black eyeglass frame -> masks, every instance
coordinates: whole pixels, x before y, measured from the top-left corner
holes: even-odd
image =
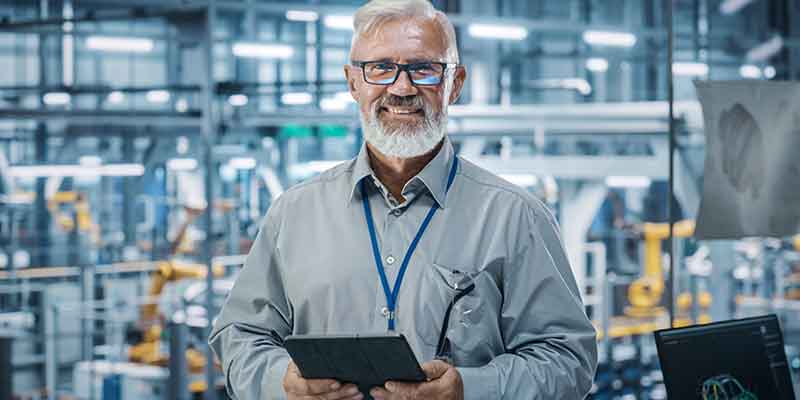
[[[351,65],[359,67],[362,71],[362,76],[364,81],[369,84],[383,86],[389,86],[395,83],[402,72],[408,73],[410,81],[416,86],[436,87],[441,85],[444,80],[444,74],[449,69],[456,68],[461,65],[457,63],[450,63],[430,61],[405,64],[382,60],[374,60],[372,61],[351,61]],[[396,65],[398,68],[394,78],[390,83],[379,83],[371,82],[367,79],[365,65],[373,63],[383,63]],[[427,64],[431,64],[440,65],[442,68],[441,76],[439,78],[439,82],[435,84],[422,84],[414,82],[409,69],[415,66],[424,65]]]

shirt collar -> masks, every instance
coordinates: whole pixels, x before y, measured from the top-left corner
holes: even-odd
[[[414,177],[408,182],[403,189],[403,193],[407,193],[416,191],[420,182],[429,191],[440,208],[445,208],[447,181],[455,153],[451,142],[446,135],[444,141],[437,155]],[[359,184],[365,177],[374,176],[369,160],[369,156],[367,152],[366,143],[363,143],[355,161],[353,169],[351,183],[352,187],[350,192],[349,201],[352,201],[356,193],[360,193]]]

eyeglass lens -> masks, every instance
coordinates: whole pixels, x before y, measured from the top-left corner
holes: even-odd
[[[394,82],[401,68],[396,63],[380,62],[373,63],[365,63],[364,68],[365,75],[368,83],[388,85]],[[414,84],[423,85],[436,85],[440,83],[444,69],[442,65],[429,63],[410,64],[407,68],[411,79]]]

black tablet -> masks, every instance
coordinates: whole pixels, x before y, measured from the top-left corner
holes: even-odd
[[[387,381],[423,382],[427,379],[405,337],[401,334],[381,335],[293,335],[285,338],[285,347],[305,379],[334,379],[344,383],[355,383],[366,396],[370,387],[381,386]]]

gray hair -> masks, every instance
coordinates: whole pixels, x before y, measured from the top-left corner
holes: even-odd
[[[362,36],[371,32],[382,24],[393,19],[404,17],[418,17],[432,20],[437,23],[445,34],[446,54],[446,62],[453,63],[459,63],[459,58],[454,27],[445,14],[434,8],[428,0],[371,0],[357,10],[354,16],[354,32],[352,40],[351,51],[356,41]]]

